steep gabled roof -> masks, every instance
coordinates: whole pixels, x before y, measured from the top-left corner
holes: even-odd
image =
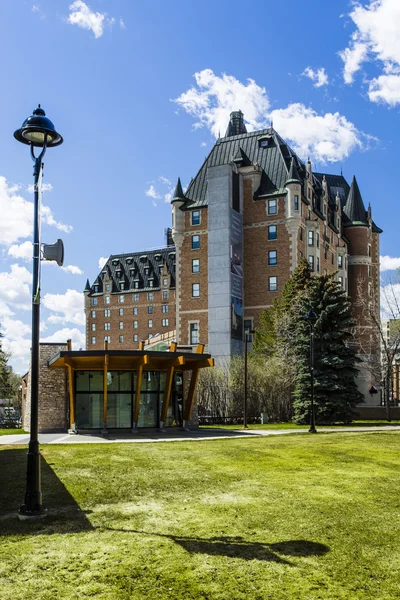
[[[297,170],[295,157],[293,155],[291,162],[288,177],[286,184],[291,183],[301,183],[300,177]]]
[[[355,225],[363,225],[368,226],[368,221],[367,212],[365,208],[357,182],[354,175],[352,182],[346,203],[343,209],[343,211],[347,218],[346,223],[345,221],[344,226]]]

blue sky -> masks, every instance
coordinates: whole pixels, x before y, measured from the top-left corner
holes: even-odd
[[[343,174],[349,181],[355,173],[366,205],[371,202],[374,220],[384,231],[380,239],[383,269],[399,267],[397,184],[399,147],[400,69],[400,4],[398,0],[310,2],[254,0],[250,9],[236,0],[189,2],[184,0],[144,2],[140,0],[1,0],[0,17],[3,26],[0,40],[1,114],[4,119],[0,148],[0,322],[5,335],[4,348],[13,354],[11,362],[20,373],[27,369],[30,343],[31,218],[32,210],[32,165],[28,148],[14,141],[13,132],[40,102],[66,142],[47,152],[45,159],[42,242],[52,243],[60,236],[65,242],[65,269],[47,264],[42,267],[42,340],[57,341],[72,337],[75,347],[84,346],[82,292],[87,276],[92,282],[99,270],[99,260],[113,253],[129,252],[163,244],[164,229],[172,223],[168,197],[179,175],[185,185],[196,173],[219,133],[224,134],[230,110],[242,109],[250,130],[268,125],[272,119],[276,130],[292,144],[302,158],[311,157],[314,169]]]

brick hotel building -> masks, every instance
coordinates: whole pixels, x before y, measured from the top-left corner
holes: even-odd
[[[172,236],[165,247],[155,250],[111,256],[92,285],[87,282],[85,295],[87,349],[101,349],[106,338],[111,348],[138,348],[138,341],[166,332],[174,332],[174,339],[182,346],[193,346],[201,342],[213,357],[221,361],[242,350],[245,329],[257,327],[262,310],[271,306],[302,257],[306,258],[315,274],[334,273],[351,298],[359,332],[359,352],[364,358],[379,351],[373,331],[369,330],[357,299],[360,294],[379,311],[379,234],[383,231],[373,223],[371,207],[366,210],[356,179],[349,185],[343,176],[313,172],[310,161],[304,163],[272,127],[247,133],[241,110],[232,113],[225,137],[218,139],[185,193],[179,180],[172,201]],[[359,377],[359,388],[366,396],[373,379],[364,370]]]

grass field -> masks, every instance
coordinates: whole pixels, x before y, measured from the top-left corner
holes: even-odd
[[[400,427],[400,420],[387,421],[365,420],[363,421],[354,421],[351,423],[346,425],[339,423],[332,425],[317,425],[317,430],[319,427],[324,428],[336,429],[342,427],[376,427],[392,425],[397,425]],[[249,429],[277,430],[294,429],[309,429],[309,424],[305,425],[300,425],[290,422],[283,422],[281,423],[253,424],[248,425]],[[210,428],[239,429],[243,426],[239,423],[234,425],[204,425],[200,428]]]
[[[0,427],[0,436],[16,434],[23,434],[27,433],[22,429],[20,428],[12,429],[13,428],[7,429],[1,429]]]
[[[400,439],[397,431],[306,436],[285,436],[249,439],[151,444],[73,445],[49,445],[43,447],[42,485],[49,514],[46,520],[34,523],[19,522],[14,511],[23,498],[27,448],[3,447],[0,451],[1,490],[0,495],[0,600],[59,600],[94,598],[103,600],[160,599],[258,600],[271,599],[315,600],[362,599],[389,600],[400,597]]]

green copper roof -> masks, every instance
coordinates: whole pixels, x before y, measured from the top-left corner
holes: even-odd
[[[287,179],[286,183],[301,183],[301,181],[297,170],[295,157],[293,155],[291,162],[290,168],[288,176],[288,181]]]

